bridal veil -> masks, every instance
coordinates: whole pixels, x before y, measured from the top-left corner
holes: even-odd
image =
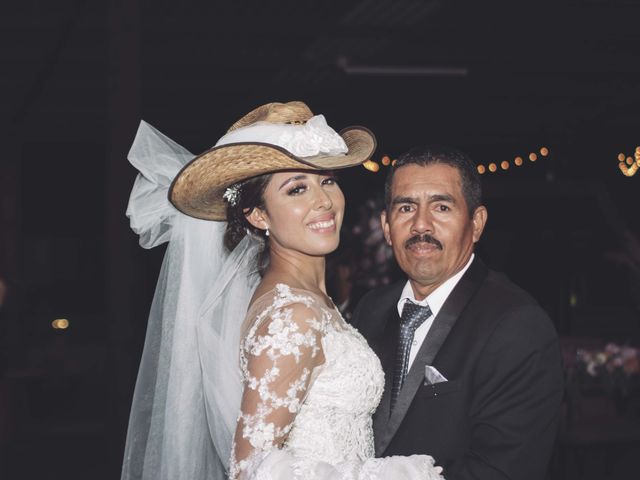
[[[239,362],[240,329],[252,294],[260,278],[255,263],[263,242],[249,234],[230,254],[222,244],[226,223],[195,219],[182,214],[169,203],[167,194],[173,178],[195,156],[145,122],[141,123],[127,159],[139,170],[130,198],[127,213],[132,229],[139,235],[141,247],[151,248],[168,243],[150,312],[144,348],[134,394],[127,436],[121,480],[204,480],[225,478],[242,390]]]

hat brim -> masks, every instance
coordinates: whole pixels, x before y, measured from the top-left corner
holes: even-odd
[[[332,170],[346,168],[358,165],[368,160],[375,151],[376,141],[371,131],[364,127],[357,126],[344,129],[340,133],[348,148],[348,153],[336,156],[297,157],[283,148],[271,144],[259,143],[235,143],[213,148],[197,156],[181,170],[173,181],[169,191],[169,200],[180,211],[190,216],[201,219],[221,221],[226,219],[226,203],[223,199],[223,194],[227,187],[243,180],[268,173],[289,170]]]

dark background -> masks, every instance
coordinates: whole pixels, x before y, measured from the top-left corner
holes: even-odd
[[[640,2],[632,0],[450,0],[241,0],[221,2],[198,0],[11,0],[3,2],[0,17],[0,124],[2,155],[0,162],[0,278],[8,291],[0,303],[0,477],[10,479],[118,479],[129,407],[144,338],[147,314],[163,252],[141,250],[124,214],[136,171],[125,159],[141,118],[196,154],[211,147],[234,121],[263,102],[303,100],[337,129],[353,124],[363,124],[376,133],[380,147],[372,159],[379,163],[384,153],[393,157],[419,143],[445,143],[464,149],[479,164],[498,163],[497,172],[483,174],[490,223],[477,250],[485,261],[530,291],[552,316],[565,347],[569,381],[578,346],[601,346],[610,341],[637,346],[640,335],[640,174],[626,178],[619,169],[617,155],[632,156],[640,143]],[[634,475],[640,431],[632,381],[620,405],[620,392],[597,382],[568,393],[564,421],[551,468],[554,478],[624,478]],[[341,181],[349,203],[345,231],[362,221],[367,201],[380,194],[386,166],[376,174],[359,167],[343,173]],[[58,317],[70,320],[67,330],[52,329],[51,322]],[[348,245],[356,257],[361,250],[355,240]],[[516,155],[525,158],[523,167],[513,165]],[[539,153],[537,162],[527,160],[530,152]],[[506,171],[498,167],[505,160],[512,164]],[[541,146],[549,148],[549,156],[539,155]]]

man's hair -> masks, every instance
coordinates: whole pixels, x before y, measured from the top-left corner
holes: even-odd
[[[404,166],[413,164],[421,166],[427,166],[433,164],[445,164],[457,169],[460,175],[462,186],[462,191],[470,216],[482,203],[482,192],[480,179],[473,161],[464,153],[456,149],[444,146],[432,145],[416,147],[401,155],[397,158],[393,167],[389,169],[385,184],[385,206],[388,215],[391,204],[391,190],[394,176],[396,171]]]

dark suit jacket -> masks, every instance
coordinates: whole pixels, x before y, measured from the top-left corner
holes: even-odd
[[[436,318],[409,371],[393,412],[389,415],[390,397],[399,321],[397,305],[405,281],[370,292],[361,301],[354,313],[352,322],[366,338],[381,360],[386,376],[385,392],[373,420],[377,456],[429,454],[443,467],[446,480],[541,479],[545,477],[556,433],[563,388],[563,379],[559,346],[555,330],[547,315],[531,297],[501,274],[488,270],[477,256],[446,301]],[[433,365],[449,381],[429,386],[424,380],[425,365]]]

